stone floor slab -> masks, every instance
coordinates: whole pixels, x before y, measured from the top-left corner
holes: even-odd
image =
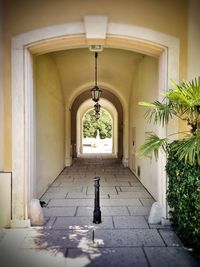
[[[56,187],[60,185],[62,183],[59,181],[55,180],[51,185],[51,187]]]
[[[175,232],[169,229],[159,229],[159,233],[160,233],[163,239],[167,246],[183,246],[182,243],[178,237]]]
[[[125,207],[101,207],[102,219],[105,216],[112,216],[125,215],[129,215],[128,209]],[[78,207],[76,216],[93,216],[94,207],[93,206],[89,207],[89,206],[87,207]]]
[[[135,246],[139,247],[144,246],[165,246],[165,245],[156,229],[139,229],[125,230],[117,229],[115,230],[95,230],[95,234],[94,235],[95,239],[94,239],[96,247],[130,247]]]
[[[45,217],[46,221],[46,222],[43,227],[45,228],[43,229],[52,229],[53,227],[53,225],[57,217],[53,216],[51,217]]]
[[[116,191],[116,188],[113,186],[112,188],[111,186],[107,187],[101,187],[100,185],[100,194],[110,194],[114,193],[115,195]],[[94,186],[92,187],[88,187],[87,194],[94,194]]]
[[[66,198],[67,193],[63,192],[54,192],[56,193],[50,192],[46,192],[41,198],[41,200],[45,200],[56,199],[60,199],[58,198],[62,199]]]
[[[46,207],[48,208],[43,208],[44,216],[48,217],[57,216],[74,216],[76,211],[76,207]]]
[[[122,198],[120,199],[124,198],[125,199],[129,198],[127,199],[132,198],[152,198],[152,197],[149,193],[144,191],[143,193],[143,191],[139,192],[121,192],[119,190],[117,195],[110,194],[110,198],[118,199]]]
[[[145,206],[138,207],[128,206],[128,209],[131,215],[149,215],[150,209],[150,207],[143,207]]]
[[[138,183],[138,180],[135,180],[135,178],[130,176],[131,177],[123,177],[119,178],[118,176],[118,179],[115,175],[115,177],[111,179],[112,178],[108,179],[107,178],[107,182],[118,182],[118,183],[122,182],[123,183],[124,182],[129,184],[127,185],[123,185],[126,186],[130,186],[131,181],[136,182],[137,181]]]
[[[83,180],[75,181],[68,183],[67,181],[63,181],[60,183],[60,187],[67,187],[78,188],[85,185],[91,186],[94,185],[94,182],[89,180],[88,178],[87,180]]]
[[[92,245],[93,245],[92,238],[92,231],[88,230],[58,230],[38,229],[40,230],[30,231],[29,233],[25,238],[24,240],[20,246],[20,248],[34,248],[32,249],[38,248],[42,249],[61,248],[71,248],[78,247],[81,249],[86,249]]]
[[[7,249],[10,249],[11,251],[18,247],[21,244],[28,234],[30,230],[27,228],[25,229],[4,229],[3,232],[1,239],[0,248],[0,252],[4,252],[6,248]]]
[[[136,184],[135,186],[131,187],[120,187],[120,191],[123,192],[138,192],[143,191],[141,192],[146,192],[146,189],[143,187],[142,187],[140,183]]]
[[[94,224],[93,222],[93,218],[92,216],[89,216],[85,217],[58,217],[53,226],[53,229],[73,229],[77,230],[98,229],[111,229],[113,228],[113,224],[112,217],[106,217],[102,218],[102,223],[98,224]]]
[[[88,183],[92,185],[94,184],[94,175],[93,177],[85,176],[87,177],[78,178],[74,178],[74,184],[79,184],[77,183],[83,182]],[[101,176],[101,182],[106,182],[106,178],[102,178]]]
[[[47,267],[65,267],[66,261],[66,256],[65,258],[66,250],[66,249],[53,248],[48,250],[44,249],[23,249],[19,250],[19,254],[18,255],[20,258],[20,265],[14,265],[16,266],[25,267],[29,266],[30,267],[40,267],[38,266]]]
[[[140,200],[143,206],[151,207],[152,205],[155,201],[153,198],[149,199],[143,198],[145,199],[141,198],[140,199]]]
[[[108,187],[123,186],[130,186],[128,181],[112,181],[108,182],[110,181],[104,182],[100,181],[100,184],[101,188]]]
[[[115,228],[118,229],[124,229],[141,228],[149,228],[149,227],[144,217],[145,216],[114,216],[113,219]]]
[[[7,251],[7,254],[1,255],[1,266],[4,267],[12,267],[16,266],[25,267],[29,266],[30,267],[41,267],[39,266],[46,267],[65,267],[66,261],[65,255],[66,253],[66,249],[48,249],[50,250],[42,249],[17,249],[19,250],[15,252],[11,251]]]
[[[166,267],[198,267],[199,265],[195,259],[183,248],[179,247],[165,247],[161,248],[151,247],[147,248],[147,246],[144,250],[149,262],[150,262],[151,267],[161,267],[159,266]]]
[[[112,207],[117,206],[142,206],[142,205],[138,199],[125,199],[121,198],[123,199],[102,199],[101,202],[101,206],[114,206]]]
[[[148,267],[148,264],[145,258],[145,256],[142,249],[140,248],[98,248],[88,251],[82,251],[79,249],[70,249],[68,250],[67,259],[67,267],[81,267],[85,266],[92,267],[103,267],[101,266],[110,267]]]
[[[71,177],[73,176],[66,175],[63,175],[59,176],[56,180],[56,181],[61,182],[65,182],[65,181],[69,182],[73,182],[75,178]]]
[[[67,206],[65,207],[70,206],[90,206],[94,204],[94,201],[91,199],[53,199],[48,203],[48,207],[58,207]]]
[[[70,192],[68,193],[66,198],[69,199],[67,198],[76,199],[84,199],[86,198],[95,200],[94,199],[94,194],[90,194],[76,193],[72,193]],[[101,195],[101,199],[106,199],[110,198],[108,196],[108,194],[103,194],[105,195]]]
[[[83,186],[73,186],[75,187],[71,186],[72,187],[68,186],[70,187],[51,187],[46,191],[49,193],[58,193],[56,192],[61,193],[76,192],[82,192],[83,188]]]

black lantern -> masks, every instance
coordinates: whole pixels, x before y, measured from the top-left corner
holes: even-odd
[[[97,60],[98,54],[99,53],[95,52],[95,85],[91,90],[91,95],[92,99],[94,102],[98,102],[101,96],[102,91],[97,85]]]
[[[98,102],[94,105],[94,109],[95,113],[99,113],[100,111],[101,106]]]
[[[100,117],[100,113],[95,113],[95,117],[97,121]]]

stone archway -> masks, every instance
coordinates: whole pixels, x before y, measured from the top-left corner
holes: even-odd
[[[33,80],[32,54],[36,55],[53,51],[64,49],[87,47],[85,27],[83,22],[78,22],[52,26],[21,34],[12,38],[12,133],[12,219],[11,226],[18,227],[26,227],[30,225],[28,217],[28,207],[30,199],[34,197],[32,190],[32,185],[34,181],[36,168],[35,163],[35,130]],[[179,78],[179,40],[172,36],[134,25],[119,24],[110,22],[107,26],[107,30],[105,38],[105,46],[108,47],[125,49],[140,52],[149,55],[153,55],[159,58],[159,83],[158,87],[168,89],[169,78],[176,80]],[[167,184],[164,169],[166,160],[165,155],[161,155],[158,170],[159,184],[158,188],[159,196],[159,201],[163,208],[163,217],[167,217],[166,188]],[[178,126],[176,123],[167,129],[158,128],[162,135],[167,131],[169,132]],[[127,118],[125,114],[124,121],[124,131],[125,139],[128,139]],[[160,98],[163,98],[161,89],[158,93]],[[128,155],[124,155],[127,162]]]
[[[86,114],[91,111],[94,112],[94,103],[91,98],[82,103],[77,112],[77,135],[76,139],[77,147],[77,157],[81,157],[89,153],[90,152],[84,152],[84,150],[88,150],[83,148],[84,138],[83,125],[83,121]],[[110,153],[108,153],[108,152],[107,148],[105,152],[111,155],[111,157],[117,158],[118,152],[118,115],[117,111],[115,107],[112,103],[107,100],[103,98],[101,98],[100,103],[102,110],[103,110],[107,113],[111,120],[112,126],[112,134],[111,138],[112,142],[112,147],[109,148],[111,148]],[[101,144],[105,143],[105,142],[100,142]],[[98,150],[100,154],[102,153],[99,150]],[[106,144],[110,143],[108,142],[110,141],[106,142]],[[89,150],[94,151],[94,150],[89,149]],[[89,143],[90,144],[89,140],[87,140]],[[102,152],[104,154],[103,150]]]
[[[111,102],[115,107],[117,111],[118,115],[118,153],[117,158],[122,159],[123,157],[123,137],[124,139],[123,130],[123,119],[124,121],[123,109],[122,105],[118,97],[114,94],[106,89],[102,89],[103,93],[103,98],[104,98]],[[76,142],[77,128],[76,130],[77,124],[76,117],[78,109],[83,102],[91,98],[90,91],[91,90],[87,90],[78,95],[73,102],[70,110],[71,122],[71,141],[72,153],[72,157],[75,158],[77,157],[76,148]]]

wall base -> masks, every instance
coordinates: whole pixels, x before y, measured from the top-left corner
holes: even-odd
[[[11,220],[11,228],[29,228],[31,225],[30,220],[28,219],[26,220]]]
[[[171,225],[171,221],[169,219],[163,218],[161,220],[161,224],[165,226],[170,226]]]
[[[122,161],[122,163],[124,167],[128,167],[128,158],[123,158]]]
[[[10,227],[11,213],[11,177],[11,173],[0,172],[0,228],[3,227]]]
[[[68,167],[72,165],[72,158],[71,157],[69,158],[65,158],[65,167]]]

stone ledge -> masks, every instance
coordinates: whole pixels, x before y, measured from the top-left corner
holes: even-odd
[[[30,220],[28,219],[26,220],[11,220],[11,228],[30,228],[31,224],[30,225]]]

